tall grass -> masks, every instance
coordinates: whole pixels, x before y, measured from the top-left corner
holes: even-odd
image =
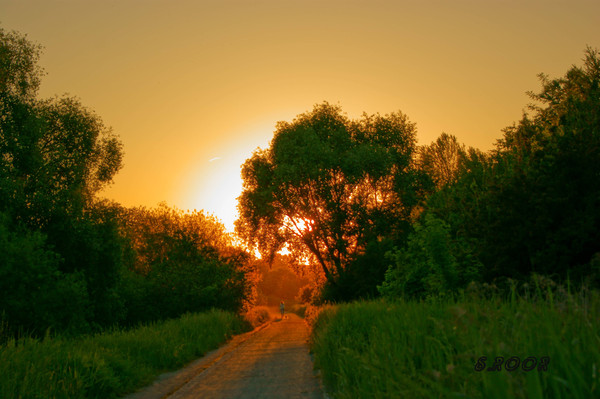
[[[58,338],[11,340],[0,348],[0,399],[22,398],[63,398],[67,399],[84,398],[115,398],[150,383],[161,373],[181,366],[217,347],[232,335],[245,331],[249,327],[241,318],[231,313],[216,310],[206,313],[185,315],[179,319],[153,324],[127,331],[117,331],[74,339]]]
[[[319,315],[313,331],[312,342],[316,365],[321,371],[325,385],[334,398],[386,398],[390,397],[427,398],[465,397],[472,398],[600,398],[600,295],[595,291],[582,296],[569,294],[558,300],[548,295],[546,299],[533,301],[514,295],[509,300],[489,299],[464,299],[457,301],[404,302],[387,303],[382,301],[353,303],[326,310]],[[530,356],[551,358],[546,371],[525,371],[520,367],[514,371],[507,371],[503,363],[501,371],[488,371],[497,356],[503,356],[506,361],[512,356],[519,356],[521,361]],[[475,364],[482,355],[487,357],[486,370],[475,371]]]

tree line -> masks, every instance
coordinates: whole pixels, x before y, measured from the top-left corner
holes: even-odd
[[[43,71],[38,64],[41,48],[19,33],[0,30],[0,334],[45,334],[48,330],[69,333],[89,332],[116,325],[133,325],[215,307],[237,312],[276,286],[283,292],[299,292],[298,298],[316,303],[382,296],[419,299],[460,294],[476,283],[502,287],[540,275],[575,284],[600,287],[600,58],[597,50],[587,48],[582,66],[572,66],[563,77],[553,79],[541,74],[542,91],[529,94],[534,102],[519,122],[508,127],[490,152],[466,147],[446,132],[430,145],[417,146],[416,125],[402,112],[349,119],[338,106],[323,102],[290,122],[278,122],[270,147],[255,152],[242,166],[243,191],[238,200],[237,236],[246,244],[242,249],[216,219],[201,212],[186,213],[163,204],[155,208],[128,208],[99,198],[98,194],[122,167],[123,144],[96,114],[74,97],[37,98]],[[291,264],[305,286],[285,287],[267,278],[289,274],[264,266],[282,259],[278,252],[286,248]],[[254,260],[253,251],[261,252],[262,261]]]
[[[551,79],[540,74],[541,92],[528,93],[533,101],[519,122],[507,127],[490,152],[467,148],[451,135],[444,133],[431,145],[417,146],[416,127],[402,111],[386,115],[365,115],[355,120],[348,118],[337,105],[322,103],[292,121],[279,123],[269,147],[255,152],[243,165],[244,188],[239,201],[240,218],[236,224],[236,232],[266,259],[270,259],[285,246],[298,263],[313,271],[315,290],[313,301],[342,301],[380,296],[424,299],[431,296],[456,295],[474,284],[489,284],[500,289],[542,275],[561,282],[598,287],[600,283],[600,76],[600,58],[597,50],[586,48],[583,66],[572,66],[562,78]]]
[[[67,96],[39,100],[37,92],[44,72],[38,64],[42,48],[20,33],[0,31],[0,335],[30,334],[41,335],[51,332],[75,333],[90,332],[115,325],[130,325],[178,316],[184,313],[215,308],[239,311],[252,296],[253,263],[249,255],[234,244],[221,223],[202,212],[187,213],[161,205],[154,209],[124,207],[99,198],[97,193],[111,181],[122,165],[123,144],[94,112],[82,105],[78,99]]]

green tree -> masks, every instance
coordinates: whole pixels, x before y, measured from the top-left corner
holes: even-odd
[[[541,93],[530,94],[535,103],[518,123],[505,129],[503,138],[499,140],[494,150],[487,154],[471,149],[461,161],[456,181],[452,185],[441,188],[427,200],[428,210],[449,223],[452,237],[459,237],[470,246],[473,255],[484,265],[483,276],[486,281],[509,278],[526,279],[532,272],[579,280],[592,273],[593,255],[600,252],[600,175],[597,167],[600,163],[600,61],[598,51],[587,48],[583,67],[573,66],[562,78],[552,79],[540,74],[542,86]]]
[[[46,238],[41,232],[32,232],[25,229],[15,229],[10,225],[6,216],[0,212],[0,319],[8,325],[11,333],[16,334],[24,331],[40,335],[45,333],[47,329],[79,332],[87,329],[87,315],[90,305],[84,277],[80,274],[67,274],[60,272],[59,267],[61,259],[57,254],[47,249]]]
[[[512,235],[504,234],[514,245],[513,255],[522,267],[521,273],[533,272],[565,276],[567,272],[580,277],[586,275],[589,271],[587,266],[595,253],[600,252],[600,176],[598,169],[600,163],[600,59],[598,51],[588,47],[582,67],[572,66],[562,78],[554,79],[541,75],[542,89],[540,93],[529,93],[538,105],[531,105],[532,116],[526,115],[517,125],[507,128],[497,146],[497,167],[502,175],[501,188],[494,199],[508,211],[501,227],[502,231],[512,230]],[[508,265],[497,264],[496,268],[499,273]],[[527,244],[518,246],[519,240]]]
[[[202,212],[185,213],[162,204],[154,209],[139,208],[123,209],[121,218],[123,232],[131,243],[133,259],[130,271],[124,273],[122,292],[129,313],[126,318],[129,323],[152,320],[168,317],[175,317],[189,311],[202,311],[213,307],[235,311],[240,310],[250,298],[252,288],[250,259],[247,253],[234,246],[231,238],[225,231],[224,226],[213,217],[206,215]]]
[[[419,147],[419,167],[425,171],[432,179],[436,187],[441,187],[452,183],[456,180],[461,160],[466,154],[465,146],[459,143],[455,136],[446,133],[442,133],[439,138],[428,146]]]
[[[469,256],[468,250],[460,239],[452,239],[449,225],[428,212],[423,218],[423,222],[415,224],[415,231],[410,237],[406,246],[400,249],[388,253],[388,257],[392,262],[385,276],[385,281],[378,288],[382,295],[389,297],[420,298],[451,294],[464,287],[471,281],[478,280],[481,266],[475,258]]]
[[[122,165],[122,144],[94,112],[86,108],[76,99],[68,97],[38,100],[36,96],[42,71],[37,65],[41,48],[15,32],[7,34],[0,28],[0,203],[3,209],[16,219],[34,228],[43,228],[58,214],[78,215],[93,202],[94,196],[98,191],[110,182]]]
[[[85,108],[75,99],[65,98],[39,101],[34,104],[24,103],[13,97],[7,96],[2,103],[3,113],[0,125],[2,160],[2,185],[0,192],[5,207],[20,221],[34,228],[45,228],[53,218],[80,214],[92,204],[95,193],[110,182],[122,164],[122,146],[120,142],[93,112]]]
[[[114,211],[96,201],[95,196],[100,189],[111,182],[122,163],[122,144],[94,112],[84,107],[77,99],[66,97],[41,100],[36,97],[43,70],[37,65],[42,48],[16,32],[6,33],[0,28],[0,212],[4,214],[10,231],[28,231],[34,235],[40,233],[44,240],[35,242],[44,247],[34,253],[40,256],[40,267],[46,267],[48,272],[39,275],[53,276],[52,268],[57,265],[58,271],[76,279],[82,275],[91,305],[86,311],[88,321],[101,325],[115,323],[123,312],[114,290],[122,263],[125,243],[119,235]],[[46,262],[46,253],[55,253],[59,260],[57,264]],[[15,259],[16,264],[22,261]]]
[[[42,68],[38,64],[41,53],[42,47],[29,41],[26,37],[16,32],[6,32],[0,27],[0,93],[20,98],[22,100],[33,100],[37,92],[43,72]]]
[[[340,107],[324,103],[314,107],[313,111],[300,115],[292,122],[279,122],[269,149],[257,151],[242,167],[244,188],[239,200],[240,217],[236,223],[236,231],[252,248],[256,248],[269,260],[285,243],[296,259],[303,259],[319,265],[329,284],[337,284],[350,266],[365,251],[369,243],[385,238],[402,241],[410,230],[411,214],[422,198],[422,176],[415,168],[413,157],[416,147],[415,138],[416,128],[401,112],[385,115],[363,116],[358,120],[351,120],[341,113]]]

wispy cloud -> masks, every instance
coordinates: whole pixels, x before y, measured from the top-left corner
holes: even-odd
[[[211,162],[221,159],[221,157],[215,157],[211,159],[208,161]]]

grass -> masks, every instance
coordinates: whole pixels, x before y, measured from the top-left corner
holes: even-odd
[[[253,327],[257,327],[271,320],[271,315],[268,307],[264,306],[256,306],[251,309],[245,314],[245,318]]]
[[[0,348],[0,398],[6,399],[19,398],[69,398],[116,398],[151,383],[161,373],[179,368],[194,359],[217,347],[233,335],[248,330],[248,325],[239,317],[231,313],[215,310],[200,314],[187,314],[178,319],[153,324],[127,331],[117,331],[72,339],[58,337],[42,339],[27,338],[10,341]]]
[[[515,296],[504,301],[497,299],[465,299],[458,301],[398,302],[359,302],[335,307],[322,311],[314,326],[311,345],[316,365],[321,371],[324,383],[333,398],[387,398],[392,397],[425,398],[600,398],[600,295],[595,291],[584,296],[566,295],[562,299],[550,298],[534,301]],[[519,356],[521,360],[534,355],[539,362],[542,356],[549,356],[547,371],[525,371],[520,367],[514,371],[507,371],[503,363],[500,371],[487,371],[492,365],[496,356],[503,356],[506,361],[512,356]],[[475,371],[475,365],[482,356],[487,356],[486,367],[483,371]]]

